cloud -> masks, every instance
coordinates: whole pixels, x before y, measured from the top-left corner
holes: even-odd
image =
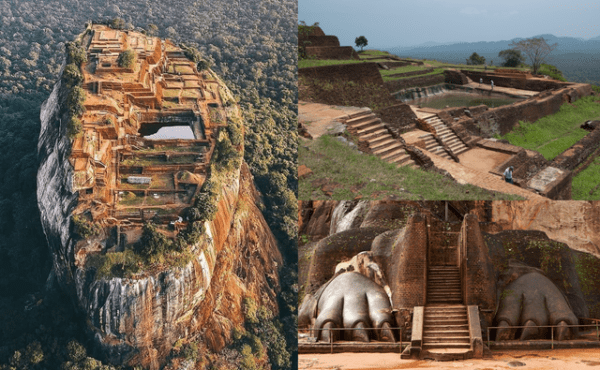
[[[487,13],[487,10],[479,10],[473,7],[466,7],[461,10],[460,13],[470,15],[476,15],[483,14]]]

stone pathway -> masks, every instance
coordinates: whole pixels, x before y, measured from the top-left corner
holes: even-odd
[[[425,154],[431,158],[437,168],[448,171],[457,182],[461,184],[471,184],[479,187],[498,192],[518,195],[528,199],[545,199],[545,198],[533,192],[505,182],[503,178],[490,173],[466,167],[459,163],[445,159],[426,150],[422,149]]]

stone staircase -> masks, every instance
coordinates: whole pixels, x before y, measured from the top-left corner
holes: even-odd
[[[453,160],[451,156],[447,153],[443,146],[439,145],[435,138],[433,134],[429,133],[419,137],[419,138],[425,140],[426,150],[441,157],[449,160]]]
[[[449,128],[445,124],[437,115],[433,115],[426,118],[425,117],[425,121],[432,125],[435,129],[438,136],[447,147],[449,147],[453,154],[457,156],[462,153],[469,149],[457,135]]]
[[[462,304],[460,272],[459,267],[450,266],[428,266],[428,273],[427,296],[427,304]]]
[[[459,266],[428,266],[427,303],[424,309],[423,332],[422,348],[424,357],[432,357],[438,360],[452,360],[469,358],[472,352],[467,307],[462,304],[461,283]]]
[[[420,168],[411,158],[404,148],[403,143],[392,137],[385,125],[369,109],[350,116],[344,123],[351,134],[358,138],[359,142],[359,148],[364,151],[375,155],[387,162],[395,164],[399,166],[409,166],[413,168]]]
[[[469,326],[467,311],[467,307],[463,305],[444,305],[440,306],[425,306],[423,329],[423,350],[427,351],[431,354],[435,353],[439,354],[458,355],[462,356],[471,350],[471,344]]]

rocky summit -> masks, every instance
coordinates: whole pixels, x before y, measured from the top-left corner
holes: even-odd
[[[67,44],[67,59],[60,79],[42,108],[39,144],[38,201],[43,227],[52,253],[54,281],[67,293],[87,324],[87,332],[95,354],[113,364],[159,369],[175,344],[195,340],[211,351],[218,351],[231,342],[232,330],[244,328],[244,302],[253,302],[276,313],[281,257],[272,233],[255,204],[260,201],[251,175],[243,161],[243,121],[234,97],[196,50],[137,32],[113,29],[104,25],[90,24],[74,42]]]

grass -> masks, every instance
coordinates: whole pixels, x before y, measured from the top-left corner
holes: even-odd
[[[577,175],[573,177],[572,184],[572,200],[600,200],[600,157],[598,155],[588,167]]]
[[[368,199],[376,199],[391,198],[395,199],[462,200],[488,199],[501,200],[509,200],[522,199],[517,196],[492,192],[472,185],[461,185],[441,175],[407,167],[398,168],[394,165],[385,162],[374,156],[364,154],[352,149],[328,135],[324,135],[311,142],[303,141],[299,147],[299,164],[304,164],[312,170],[313,174],[305,179],[301,179],[299,185],[299,199],[306,200],[330,199],[343,200],[359,198]],[[324,181],[335,186],[330,197],[323,193],[321,186]]]
[[[589,96],[578,100],[574,104],[564,103],[556,114],[550,115],[542,118],[533,123],[519,121],[520,126],[514,129],[502,138],[508,140],[511,144],[540,152],[546,159],[551,160],[567,149],[576,142],[585,136],[588,132],[578,127],[585,121],[600,118],[600,104],[596,103],[597,98],[593,96]]]
[[[366,61],[353,59],[349,60],[334,60],[326,59],[328,60],[306,59],[300,59],[298,62],[298,68],[303,68],[323,66],[333,65],[348,64],[352,64],[363,63]]]
[[[380,71],[381,75],[383,76],[395,74],[400,73],[412,72],[415,71],[424,70],[428,67],[420,66],[414,66],[410,65],[408,66],[401,67],[399,68],[395,68],[387,70],[384,69]]]
[[[383,55],[390,55],[388,52],[376,50],[364,50],[358,52],[359,56],[366,56]]]

